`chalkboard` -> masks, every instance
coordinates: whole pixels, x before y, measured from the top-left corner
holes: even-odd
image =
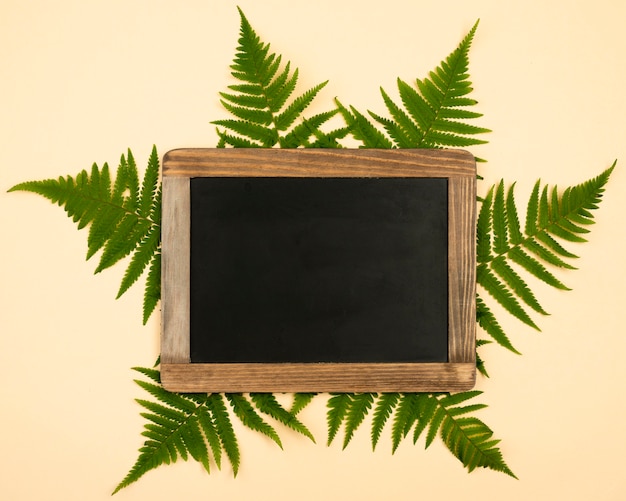
[[[471,388],[475,378],[475,163],[470,153],[456,150],[349,150],[194,149],[169,151],[163,162],[162,279],[163,318],[161,375],[164,386],[173,391],[233,392],[246,391],[453,391]]]

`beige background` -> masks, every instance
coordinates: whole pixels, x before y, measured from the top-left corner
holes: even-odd
[[[489,145],[473,150],[490,161],[482,167],[481,191],[501,177],[516,182],[519,201],[525,200],[536,178],[564,187],[588,179],[619,159],[588,244],[577,247],[580,270],[559,275],[574,291],[565,293],[536,287],[540,298],[552,315],[538,320],[543,332],[537,333],[512,321],[506,324],[522,358],[492,345],[481,351],[492,377],[477,383],[489,408],[478,415],[495,430],[507,462],[521,479],[517,481],[485,469],[469,475],[438,441],[427,451],[406,441],[392,457],[388,439],[372,454],[366,427],[359,431],[352,445],[342,453],[339,443],[325,447],[324,399],[318,399],[302,415],[318,439],[317,445],[283,431],[284,452],[257,435],[241,431],[242,466],[235,480],[228,465],[207,477],[196,463],[181,463],[154,471],[116,496],[119,500],[224,499],[428,499],[543,500],[626,500],[625,460],[624,321],[626,174],[626,60],[626,4],[621,1],[446,1],[323,1],[307,2],[238,0],[259,35],[301,69],[301,89],[330,78],[316,110],[328,108],[334,95],[363,109],[383,110],[377,87],[394,90],[395,78],[423,77],[456,46],[478,17],[481,21],[471,55],[471,72],[483,125],[492,129]],[[104,500],[136,460],[143,420],[134,399],[143,395],[133,381],[132,366],[152,364],[158,353],[158,318],[142,328],[140,287],[115,302],[114,298],[123,269],[119,267],[94,277],[95,262],[84,262],[86,232],[78,232],[62,211],[35,195],[5,193],[15,182],[74,174],[96,161],[114,164],[129,146],[143,168],[152,144],[162,153],[176,147],[213,146],[217,140],[210,120],[225,117],[216,94],[231,83],[228,68],[237,42],[239,21],[234,1],[2,1],[0,6],[0,220],[2,235],[0,267],[0,446],[0,498],[8,500]]]

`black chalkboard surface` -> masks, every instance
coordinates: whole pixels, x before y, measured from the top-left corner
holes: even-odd
[[[195,150],[170,151],[163,160],[162,284],[162,332],[161,377],[165,388],[175,391],[451,391],[471,388],[475,378],[475,169],[474,158],[464,151],[446,150]]]
[[[195,178],[191,180],[191,362],[446,362],[448,349],[447,230],[447,180],[439,178]]]

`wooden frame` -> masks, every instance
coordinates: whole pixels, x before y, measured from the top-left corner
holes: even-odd
[[[161,379],[166,390],[182,392],[416,392],[463,391],[472,388],[475,382],[475,280],[476,170],[474,156],[462,150],[284,149],[181,149],[168,152],[163,159]],[[194,177],[236,177],[413,177],[448,178],[448,362],[434,363],[190,363],[189,292],[190,227],[190,179]]]

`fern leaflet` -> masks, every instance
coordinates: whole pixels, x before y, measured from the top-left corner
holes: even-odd
[[[346,416],[352,400],[352,394],[346,393],[335,394],[330,397],[327,402],[328,411],[327,412],[328,436],[327,445],[331,444],[339,430]]]
[[[236,416],[237,416],[244,425],[253,430],[261,433],[272,439],[282,450],[282,443],[274,428],[265,422],[258,414],[248,400],[241,394],[226,394],[226,397],[230,403]]]
[[[114,493],[136,481],[149,471],[161,465],[175,462],[179,457],[186,461],[189,456],[202,464],[206,471],[210,471],[210,449],[219,468],[221,452],[216,450],[216,436],[221,442],[221,447],[226,451],[236,473],[239,460],[237,443],[233,433],[228,433],[229,415],[224,416],[225,406],[218,407],[214,404],[221,399],[218,395],[190,394],[185,395],[168,392],[161,387],[159,370],[143,368],[134,368],[152,381],[136,380],[137,384],[159,401],[159,403],[141,399],[136,401],[148,411],[141,414],[148,421],[144,426],[143,436],[147,439],[141,448],[139,457],[129,472],[116,488]]]
[[[281,56],[270,52],[270,45],[262,42],[247,20],[240,8],[241,21],[239,45],[232,68],[232,76],[243,83],[229,86],[230,92],[221,92],[222,104],[235,118],[214,121],[213,123],[230,131],[217,129],[220,140],[218,146],[249,147],[271,147],[277,145],[284,148],[309,147],[340,147],[338,140],[347,134],[347,129],[338,129],[330,133],[321,132],[321,126],[336,114],[337,110],[319,114],[304,120],[299,125],[292,127],[327,82],[320,83],[287,103],[296,87],[298,76],[298,70],[291,71],[291,66],[288,61],[283,67]]]
[[[293,398],[293,402],[291,407],[289,411],[291,414],[296,415],[307,406],[308,406],[316,395],[316,393],[296,393]]]
[[[481,114],[467,108],[476,105],[476,101],[468,97],[472,90],[468,72],[469,62],[468,54],[478,23],[477,22],[459,45],[435,70],[431,71],[428,78],[416,79],[416,85],[412,86],[400,79],[396,81],[402,105],[395,103],[384,89],[380,89],[383,101],[391,118],[387,118],[373,112],[369,112],[370,117],[381,126],[386,134],[380,131],[372,121],[353,107],[349,109],[337,102],[338,108],[348,125],[354,138],[361,141],[366,148],[422,148],[465,147],[486,142],[474,136],[491,131],[468,123],[467,120],[479,118]]]
[[[391,415],[401,395],[397,393],[385,393],[380,395],[374,411],[371,434],[372,449],[375,450],[377,444],[380,438],[383,429],[387,421]]]
[[[364,419],[372,405],[375,394],[371,393],[362,393],[353,395],[346,413],[345,424],[345,429],[343,445],[344,450],[348,445],[352,438],[354,433]]]
[[[316,442],[313,436],[306,426],[300,422],[294,414],[286,410],[278,402],[273,394],[265,393],[254,393],[250,395],[251,399],[260,411],[270,416],[297,432],[307,437],[312,441]]]
[[[100,260],[95,271],[97,273],[115,264],[128,255],[132,256],[117,294],[118,298],[136,282],[145,270],[149,268],[145,289],[143,309],[144,325],[155,308],[160,296],[160,238],[161,192],[158,186],[159,161],[156,147],[153,147],[141,187],[138,180],[138,172],[131,150],[126,156],[122,155],[115,181],[111,179],[110,170],[106,162],[101,169],[94,163],[89,173],[85,169],[74,177],[69,176],[46,180],[25,182],[12,187],[9,191],[27,191],[36,193],[63,207],[80,229],[89,225],[87,260],[102,249]]]
[[[477,222],[477,283],[509,312],[524,323],[538,329],[526,309],[529,308],[541,314],[547,314],[535,297],[526,281],[511,265],[515,264],[522,271],[557,289],[568,290],[566,286],[549,271],[547,266],[571,269],[575,268],[565,260],[577,257],[564,247],[570,242],[577,243],[586,241],[583,236],[589,232],[588,228],[594,221],[592,211],[598,208],[606,184],[615,164],[597,176],[579,185],[568,187],[560,196],[556,187],[550,188],[537,181],[527,203],[525,227],[522,231],[515,202],[514,184],[505,192],[503,181],[489,190],[482,203]],[[500,326],[491,310],[479,296],[477,302],[477,319],[479,324],[497,343],[518,354]]]
[[[493,433],[480,419],[465,416],[487,406],[483,404],[460,405],[482,393],[478,391],[470,391],[454,394],[443,394],[431,393],[337,394],[329,398],[327,417],[329,428],[328,444],[332,442],[341,426],[345,424],[343,448],[347,446],[358,426],[362,423],[370,408],[375,407],[371,433],[372,447],[376,447],[386,423],[391,419],[392,423],[392,453],[412,431],[413,443],[417,442],[422,433],[426,431],[425,445],[429,447],[438,434],[447,447],[462,463],[470,472],[478,467],[485,467],[516,477],[502,459],[502,454],[496,446],[499,441],[491,439]]]

